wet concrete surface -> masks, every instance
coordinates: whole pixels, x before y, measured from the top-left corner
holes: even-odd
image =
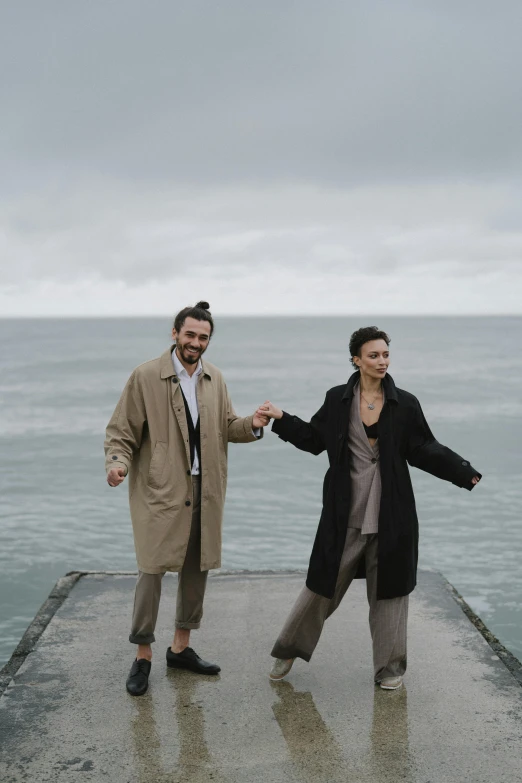
[[[364,582],[354,582],[337,613],[329,619],[311,663],[297,661],[287,681],[272,683],[268,678],[271,645],[304,580],[302,574],[213,576],[209,581],[202,630],[193,633],[192,644],[202,656],[223,666],[219,677],[204,677],[165,668],[165,650],[170,642],[177,578],[165,576],[149,693],[137,699],[125,693],[125,681],[135,650],[127,641],[135,578],[127,575],[88,575],[77,581],[0,699],[0,780],[4,783],[23,781],[113,781],[117,783],[302,783],[457,783],[519,783],[522,779],[522,688],[456,603],[445,581],[436,573],[422,572],[410,605],[409,664],[403,689],[387,693],[374,686]]]

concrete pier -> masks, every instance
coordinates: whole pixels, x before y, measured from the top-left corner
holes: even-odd
[[[354,582],[338,612],[329,619],[312,662],[297,661],[287,681],[273,683],[268,680],[271,644],[304,580],[301,574],[238,574],[213,576],[209,581],[203,627],[193,634],[192,645],[203,657],[220,663],[222,671],[218,678],[165,669],[165,651],[171,640],[176,578],[165,577],[149,693],[137,699],[126,694],[125,681],[134,651],[127,640],[135,577],[131,575],[74,575],[62,580],[2,674],[5,689],[0,699],[0,777],[1,783],[95,781],[122,783],[370,783],[492,783],[520,783],[522,776],[521,666],[490,636],[489,642],[467,615],[448,583],[438,574],[424,571],[411,601],[409,635],[409,664],[403,689],[387,693],[374,686],[364,582]]]

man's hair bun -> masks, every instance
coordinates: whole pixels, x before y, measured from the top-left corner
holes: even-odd
[[[179,335],[187,317],[189,317],[199,321],[205,321],[209,323],[211,328],[211,337],[214,330],[214,325],[212,316],[209,310],[209,303],[205,301],[200,301],[194,306],[189,306],[182,309],[175,317],[173,327]]]

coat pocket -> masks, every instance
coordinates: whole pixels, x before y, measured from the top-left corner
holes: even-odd
[[[147,480],[147,484],[150,488],[161,489],[165,485],[168,476],[167,465],[167,444],[164,442],[157,442],[154,448],[150,464]]]

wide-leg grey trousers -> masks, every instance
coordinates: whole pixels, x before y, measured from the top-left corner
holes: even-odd
[[[378,534],[363,535],[359,529],[349,527],[334,596],[329,599],[314,593],[305,586],[300,593],[271,652],[273,657],[287,659],[297,657],[309,661],[319,640],[325,621],[337,608],[355,576],[361,557],[365,558],[367,593],[369,605],[369,619],[373,650],[374,678],[377,682],[384,678],[404,675],[407,663],[407,634],[408,596],[381,600],[377,600],[377,558]]]
[[[200,570],[201,550],[201,482],[199,477],[193,476],[193,508],[190,535],[184,563],[178,578],[175,627],[185,629],[199,629],[203,613],[203,605],[208,573]],[[132,624],[129,642],[136,644],[149,644],[155,641],[154,630],[156,625],[161,594],[161,587],[164,573],[154,574],[145,573],[140,571],[136,585]]]

